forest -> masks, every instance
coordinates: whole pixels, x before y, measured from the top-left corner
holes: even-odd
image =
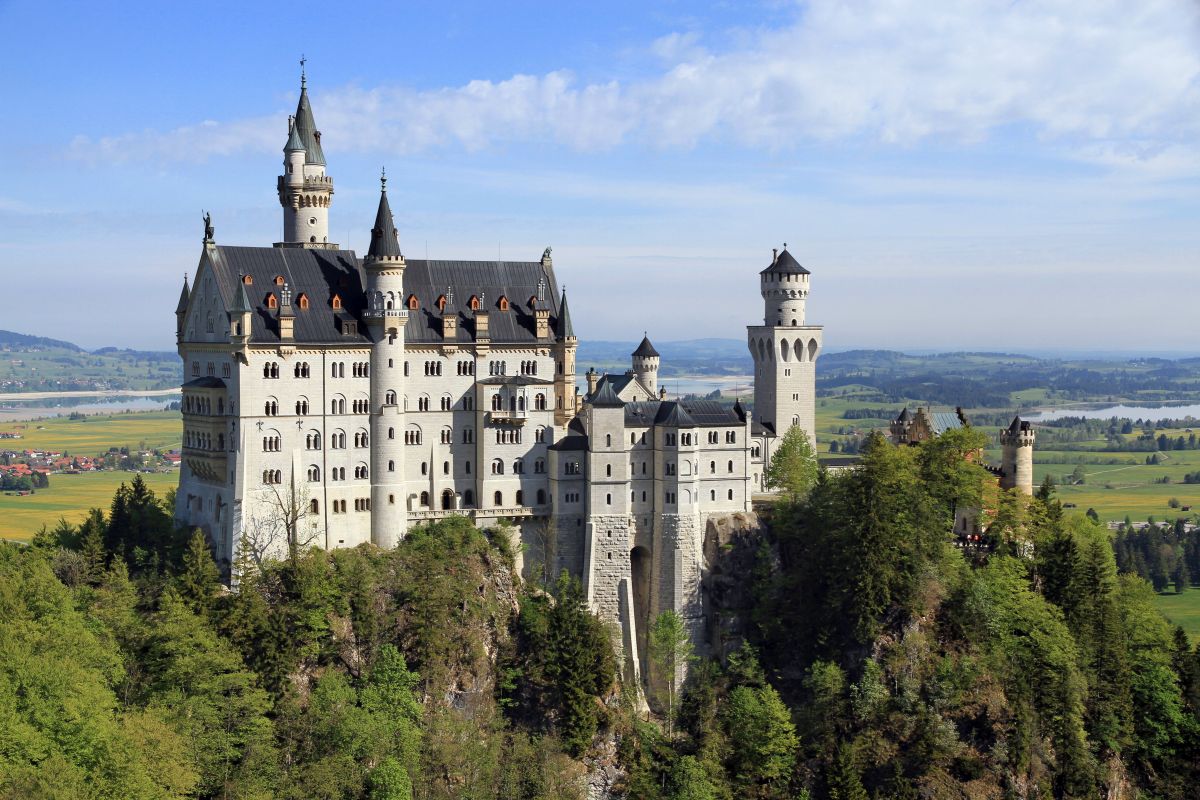
[[[667,619],[656,620],[650,641],[659,672],[646,713],[635,687],[622,685],[609,629],[589,611],[580,582],[563,574],[525,582],[515,573],[512,536],[505,527],[481,532],[463,517],[414,528],[395,549],[292,550],[278,562],[239,552],[236,587],[222,586],[203,534],[173,528],[170,496],[159,499],[137,477],[82,523],[45,530],[28,546],[0,545],[0,798],[516,798],[809,799],[1192,797],[1200,775],[1200,651],[1155,611],[1150,583],[1117,563],[1109,533],[1085,516],[1065,513],[1048,485],[1031,500],[1012,493],[986,495],[982,471],[967,457],[983,444],[969,428],[912,448],[895,448],[876,434],[864,442],[860,469],[829,475],[797,443],[771,466],[782,496],[736,547],[749,555],[743,580],[752,601],[725,625],[741,639],[719,653],[693,653]],[[987,508],[987,545],[964,551],[949,536],[957,508]],[[689,665],[682,687],[660,679],[673,659]]]

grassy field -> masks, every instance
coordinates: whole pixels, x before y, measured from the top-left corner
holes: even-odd
[[[51,488],[38,491],[32,495],[21,497],[0,493],[0,538],[20,540],[27,540],[43,525],[52,528],[61,517],[73,523],[82,521],[91,507],[109,508],[114,493],[122,482],[128,483],[134,478],[134,473],[119,471],[103,471],[76,475],[51,475]],[[142,476],[148,486],[161,496],[166,490],[178,486],[178,472],[147,474]]]
[[[1174,625],[1182,626],[1193,641],[1200,641],[1200,589],[1193,588],[1181,594],[1161,594],[1156,596],[1156,604],[1165,617]]]
[[[132,449],[176,449],[181,445],[182,424],[179,412],[159,411],[108,415],[89,416],[82,420],[72,420],[62,417],[26,422],[12,422],[4,425],[4,430],[20,432],[23,438],[14,440],[0,440],[0,449],[64,451],[73,455],[94,456],[105,452],[111,447],[128,447]]]

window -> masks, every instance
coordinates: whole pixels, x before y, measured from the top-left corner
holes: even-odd
[[[716,465],[715,461],[710,461],[710,474],[715,474],[716,472]]]
[[[264,410],[264,415],[269,416],[276,416],[278,413],[278,402],[273,399],[265,401]]]
[[[343,304],[341,299],[339,295],[335,293],[331,300],[331,305],[333,309],[338,310],[343,309]]]
[[[536,429],[535,434],[535,442],[540,443],[544,443],[546,440],[546,431],[547,429],[543,426],[541,426]]]
[[[441,398],[440,404],[441,410],[446,411],[451,410],[453,401],[449,394],[444,394]]]
[[[345,433],[341,431],[338,431],[331,434],[331,439],[330,449],[345,449],[346,445],[346,437]]]
[[[320,478],[320,467],[313,465],[308,467],[307,472],[308,482],[319,482]]]
[[[491,466],[491,474],[496,475],[504,475],[504,462],[500,459],[493,459]]]
[[[443,444],[451,444],[453,440],[453,432],[451,428],[447,427],[443,427],[440,433],[440,442]]]
[[[606,447],[611,447],[612,445],[612,438],[611,434],[606,434]]]
[[[395,391],[388,390],[385,395],[385,404],[393,406],[396,405],[396,399],[397,397]]]
[[[715,501],[715,498],[716,494],[715,490],[710,490],[710,500]]]
[[[473,428],[468,427],[463,429],[463,434],[462,439],[463,443],[474,443],[474,432]]]
[[[395,472],[395,462],[389,459],[387,468],[388,472]]]
[[[545,460],[540,458],[535,460],[534,468],[534,472],[540,474],[545,473]]]
[[[309,411],[309,405],[307,399],[301,399],[296,401],[295,405],[296,415],[301,416],[307,415]]]
[[[524,464],[522,459],[516,459],[513,463],[512,468],[513,474],[524,474]]]
[[[316,499],[312,499],[309,504],[309,509],[310,513],[315,514],[319,513],[319,501]]]
[[[727,469],[729,473],[733,473],[734,469],[734,463],[731,459],[727,463]]]
[[[736,443],[736,431],[726,431],[726,443]]]
[[[227,362],[222,365],[222,378],[231,378],[231,367]]]
[[[497,508],[503,506],[503,493],[500,491],[496,491],[494,494],[494,504]]]
[[[408,427],[405,432],[405,445],[420,445],[422,442],[422,433],[420,428],[414,425]]]
[[[729,488],[728,493],[728,500],[731,500],[730,501],[734,500],[734,490]]]
[[[612,469],[611,465],[606,465],[606,475],[607,477],[611,477],[612,473]]]
[[[243,284],[248,285],[253,285],[253,277],[248,274],[242,277]]]
[[[264,364],[264,378],[273,379],[279,379],[279,366],[277,362],[268,362]]]
[[[321,435],[315,431],[311,431],[306,435],[305,446],[307,450],[321,450]]]
[[[407,307],[411,310],[419,310],[419,301],[415,294],[410,294],[407,300]]]
[[[518,490],[515,495],[515,503],[518,507],[523,505],[523,490]]]
[[[498,301],[498,307],[500,311],[505,311],[509,310],[509,302],[506,297],[502,295]]]
[[[545,491],[541,489],[538,489],[536,495],[536,502],[539,506],[545,504]]]
[[[429,493],[426,491],[422,491],[420,495],[419,502],[420,506],[425,507],[429,507]]]
[[[428,411],[429,409],[430,398],[426,395],[421,395],[418,400],[418,411]]]
[[[474,506],[474,498],[472,489],[466,489],[463,494],[463,503],[465,507],[470,507]]]
[[[576,475],[581,474],[580,462],[566,462],[564,466],[565,474],[572,475]]]
[[[302,310],[306,310],[309,308],[310,304],[309,300],[306,294],[302,293],[298,295],[297,302],[298,307]]]

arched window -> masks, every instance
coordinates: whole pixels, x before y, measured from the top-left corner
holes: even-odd
[[[385,396],[385,404],[390,405],[396,405],[397,396],[395,391],[388,391]]]
[[[502,295],[498,301],[498,307],[500,311],[505,311],[509,310],[509,302],[506,297]]]
[[[388,471],[390,472],[394,472],[395,470],[395,463],[393,460],[389,460],[388,463]]]
[[[732,473],[734,470],[734,463],[731,459],[730,461],[729,459],[727,467],[729,473]]]
[[[716,466],[715,461],[710,461],[710,472],[711,474],[715,474],[716,470]]]
[[[419,310],[419,301],[415,294],[410,294],[407,300],[407,307],[411,310]]]
[[[545,491],[542,489],[538,489],[536,495],[536,501],[539,506],[545,504]]]
[[[309,504],[309,509],[310,513],[315,514],[319,513],[319,501],[316,499],[312,499]]]
[[[308,482],[319,482],[320,478],[320,468],[315,465],[310,465],[307,470]]]
[[[468,306],[472,311],[476,311],[480,309],[480,302],[477,296],[472,295],[469,300]]]
[[[445,489],[442,493],[441,498],[441,506],[443,510],[453,510],[454,506],[454,495],[453,491],[449,489]]]
[[[503,506],[503,493],[500,491],[496,491],[494,494],[494,506],[499,507]]]
[[[546,410],[546,396],[542,393],[535,394],[534,405],[535,410],[543,411]]]
[[[611,447],[612,445],[612,438],[611,434],[606,434],[606,447]]]
[[[470,507],[474,506],[474,501],[473,490],[468,489],[463,492],[463,505],[466,507]]]
[[[491,466],[491,473],[494,475],[500,475],[504,474],[504,462],[500,459],[493,459]]]
[[[331,307],[336,310],[341,310],[343,306],[342,300],[338,294],[334,294],[331,300]]]
[[[248,285],[253,285],[253,276],[247,274],[242,277],[243,284]]]
[[[429,507],[429,493],[426,491],[422,491],[420,494],[420,498],[419,502],[422,507]]]
[[[502,397],[498,394],[493,394],[491,400],[491,411],[501,411],[503,407],[503,402]]]
[[[519,506],[523,505],[523,490],[518,490],[515,495],[515,505]]]
[[[306,310],[309,309],[310,303],[309,299],[306,294],[302,293],[298,295],[297,302],[298,307],[302,310]]]
[[[265,302],[267,308],[272,309],[277,308],[278,304],[277,299],[273,293],[266,295]]]

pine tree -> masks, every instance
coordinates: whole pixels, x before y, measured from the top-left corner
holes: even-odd
[[[649,636],[650,659],[657,673],[657,677],[665,685],[667,693],[667,709],[668,737],[673,739],[676,695],[678,690],[678,676],[692,656],[692,647],[689,635],[683,620],[675,611],[669,609],[664,611],[653,621]]]
[[[103,511],[97,508],[93,508],[79,530],[79,538],[81,551],[86,565],[87,577],[88,582],[94,585],[101,580],[107,567],[108,557],[104,544],[106,528]]]
[[[176,585],[181,596],[193,610],[206,617],[213,608],[215,594],[219,586],[219,574],[206,538],[200,528],[194,528],[183,558],[183,570],[176,579]]]
[[[838,746],[834,760],[827,778],[829,800],[869,800],[869,796],[864,788],[851,746],[844,743]]]

